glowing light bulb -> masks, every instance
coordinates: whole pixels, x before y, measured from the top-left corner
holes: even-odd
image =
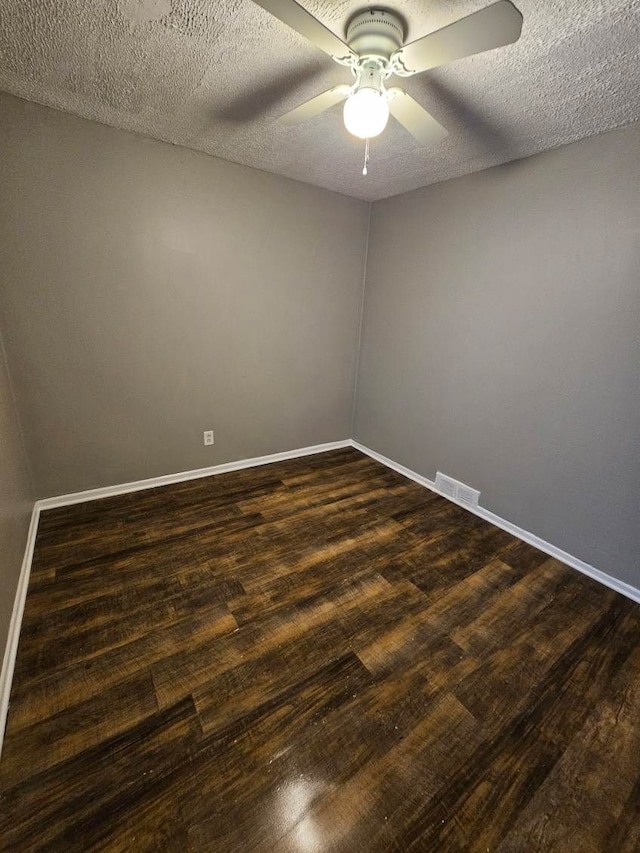
[[[389,108],[385,95],[374,88],[364,87],[359,89],[345,101],[343,117],[346,129],[353,135],[362,139],[368,139],[378,136],[385,129],[389,115]]]

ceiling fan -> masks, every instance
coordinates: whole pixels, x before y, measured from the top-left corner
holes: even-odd
[[[447,132],[423,107],[401,88],[385,86],[390,76],[408,77],[458,59],[513,43],[519,39],[522,26],[522,15],[509,0],[501,0],[445,27],[408,44],[404,44],[405,24],[401,16],[391,10],[373,5],[356,13],[349,21],[343,41],[294,0],[253,0],[260,6],[310,41],[340,64],[350,68],[355,79],[352,84],[341,84],[311,99],[280,117],[279,121],[289,126],[301,123],[344,101],[344,123],[350,133],[366,141],[379,135],[385,128],[390,114],[420,143],[428,145],[446,136]],[[367,146],[364,175],[368,158]]]

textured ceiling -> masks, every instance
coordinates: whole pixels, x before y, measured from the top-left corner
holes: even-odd
[[[372,201],[497,164],[631,123],[640,117],[640,0],[514,0],[524,17],[522,37],[518,43],[399,82],[451,132],[447,139],[425,150],[391,119],[382,137],[373,141],[369,176],[362,177],[363,146],[343,128],[340,105],[299,127],[280,127],[277,116],[329,87],[351,80],[349,72],[249,0],[0,0],[0,87],[13,94],[108,124]],[[400,12],[409,23],[409,41],[490,4],[490,0],[392,0],[386,6]],[[342,37],[347,19],[365,3],[349,0],[303,0],[303,5]]]

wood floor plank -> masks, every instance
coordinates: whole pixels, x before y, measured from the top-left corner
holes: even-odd
[[[131,853],[406,853],[410,851],[636,853],[640,842],[640,607],[362,454],[346,449],[43,512],[39,528],[15,672],[0,774],[0,852]]]
[[[62,762],[17,784],[2,771],[2,810],[0,814],[0,837],[3,851],[38,851],[93,850],[99,843],[102,832],[114,830],[119,820],[119,804],[136,802],[148,795],[150,790],[182,763],[193,747],[199,727],[193,701],[185,700],[177,705],[141,719],[126,731],[91,748],[69,756]]]
[[[612,677],[622,662],[617,648],[603,642],[590,648],[593,637],[605,638],[616,613],[610,610],[604,613],[592,632],[582,635],[568,647],[530,693],[523,711],[515,714],[513,705],[488,720],[483,720],[485,731],[492,736],[471,758],[463,773],[454,776],[437,803],[420,815],[419,821],[407,829],[407,849],[425,849],[437,842],[453,849],[466,844],[471,851],[495,848],[510,828],[520,810],[525,807],[536,789],[551,771],[591,709],[593,698]],[[441,828],[437,826],[437,816],[446,812],[457,817]],[[637,622],[634,617],[623,628],[627,644],[634,624],[637,631]],[[585,666],[583,655],[588,648],[594,659]],[[472,824],[474,828],[473,842],[469,831]]]
[[[534,621],[538,612],[545,608],[567,581],[557,561],[550,559],[533,568],[523,579],[511,584],[505,590],[497,590],[492,601],[488,602],[484,608],[476,612],[477,618],[465,626],[459,622],[452,628],[452,636],[459,645],[467,650],[487,651],[492,648],[506,647],[522,633],[522,626],[528,621]],[[474,573],[471,579],[481,574],[484,569]]]
[[[11,747],[3,758],[4,770],[17,785],[28,778],[65,761],[68,755],[78,754],[87,749],[97,746],[136,725],[139,720],[154,714],[158,709],[151,675],[146,672],[119,682],[111,688],[102,690],[86,700],[56,714],[52,714],[15,734]]]
[[[561,851],[570,848],[593,851],[605,849],[637,781],[637,758],[640,751],[640,680],[637,675],[640,664],[640,650],[636,647],[611,684],[610,696],[594,704],[593,710],[550,772],[499,847],[499,853],[521,853],[534,849]],[[584,823],[584,816],[594,809],[599,810],[603,817],[596,827]],[[549,821],[559,799],[566,804],[559,819]],[[613,741],[618,745],[613,765],[610,750]]]
[[[225,606],[216,606],[211,611],[193,615],[148,633],[140,638],[58,670],[44,670],[33,673],[32,678],[14,682],[12,691],[11,732],[81,703],[102,690],[107,689],[141,672],[151,672],[156,662],[178,654],[185,649],[195,652],[204,645],[216,643],[217,639],[237,630],[237,624]]]

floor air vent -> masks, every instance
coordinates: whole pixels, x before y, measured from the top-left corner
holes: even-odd
[[[435,487],[443,494],[459,502],[470,506],[477,507],[479,499],[480,492],[458,481],[439,472],[436,472]]]

